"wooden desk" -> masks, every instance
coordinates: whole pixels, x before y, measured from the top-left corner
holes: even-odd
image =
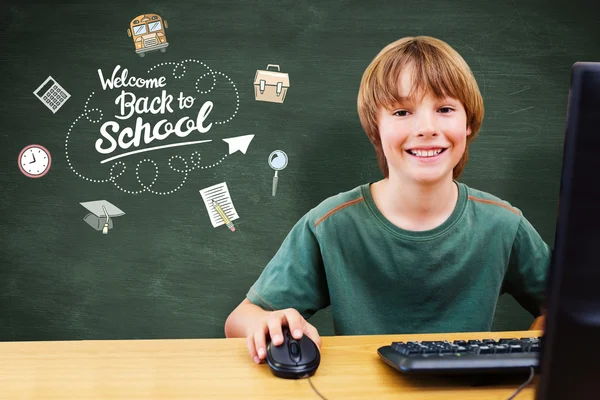
[[[72,341],[46,342],[0,342],[0,399],[103,399],[148,399],[319,399],[307,380],[285,380],[272,375],[266,363],[258,365],[251,361],[245,346],[245,339],[194,339],[188,340]],[[541,331],[413,335],[355,336],[323,337],[321,365],[311,380],[320,393],[329,400],[342,399],[465,399],[507,399],[525,379],[493,386],[471,386],[467,383],[438,378],[406,378],[383,363],[376,353],[376,349],[393,341],[522,337],[533,337],[541,335]],[[517,396],[517,400],[533,398],[537,379]]]

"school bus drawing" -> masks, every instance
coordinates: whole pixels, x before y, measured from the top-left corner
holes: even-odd
[[[169,45],[166,38],[165,31],[168,26],[167,21],[162,19],[158,14],[142,14],[133,19],[130,23],[130,27],[127,31],[129,37],[132,37],[135,47],[135,51],[140,57],[144,57],[146,52],[159,50],[164,53]]]

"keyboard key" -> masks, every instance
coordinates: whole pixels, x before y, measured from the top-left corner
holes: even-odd
[[[491,354],[494,352],[492,347],[484,345],[479,347],[479,354]]]
[[[521,338],[520,340],[525,343],[530,344],[538,344],[540,343],[540,339],[538,338]]]
[[[523,347],[520,345],[510,345],[510,352],[512,353],[516,353],[523,352]]]
[[[495,346],[495,353],[499,354],[502,353],[509,353],[509,349],[507,345],[504,345],[503,344]]]
[[[468,345],[467,347],[467,351],[474,353],[478,353],[479,349],[480,346],[479,346],[475,344],[473,345]]]
[[[406,348],[407,350],[407,345],[403,342],[392,342],[392,344],[391,345],[394,350],[403,352]]]

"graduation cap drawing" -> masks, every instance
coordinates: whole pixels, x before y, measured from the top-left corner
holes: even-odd
[[[82,219],[86,222],[93,228],[98,231],[101,230],[103,234],[108,234],[109,229],[113,229],[113,218],[126,214],[116,206],[105,200],[96,200],[98,201],[81,202],[80,204],[88,210],[91,211]]]

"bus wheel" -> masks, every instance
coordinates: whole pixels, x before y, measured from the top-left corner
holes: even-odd
[[[145,53],[139,53],[139,55],[142,59],[145,55]]]
[[[160,52],[165,53],[166,52],[166,48],[162,48],[161,47]]]

